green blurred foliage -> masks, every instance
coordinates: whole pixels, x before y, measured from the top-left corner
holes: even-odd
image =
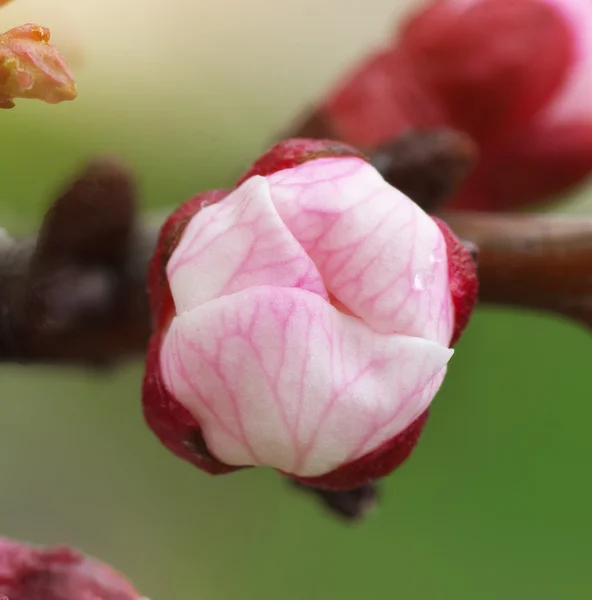
[[[70,543],[111,563],[130,576],[151,600],[303,600],[402,598],[415,600],[584,599],[592,593],[592,574],[589,569],[591,527],[589,467],[592,451],[589,360],[592,346],[588,333],[572,324],[549,317],[480,309],[457,350],[422,441],[411,460],[385,482],[381,507],[362,524],[348,527],[325,513],[312,500],[289,489],[272,471],[258,470],[213,479],[176,459],[159,445],[142,421],[140,406],[141,363],[125,365],[111,374],[59,368],[5,367],[1,368],[0,469],[0,531],[5,535],[42,543]],[[122,156],[137,172],[143,206],[163,209],[202,189],[227,184],[265,138],[253,139],[253,129],[217,139],[215,120],[187,120],[185,136],[167,135],[167,127],[142,115],[94,112],[71,105],[52,107],[22,102],[15,110],[1,113],[2,151],[1,223],[21,232],[34,230],[51,195],[89,156],[107,153]]]

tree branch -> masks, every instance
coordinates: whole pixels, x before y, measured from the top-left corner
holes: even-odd
[[[123,357],[143,352],[150,334],[150,318],[146,295],[146,267],[155,245],[158,228],[140,222],[137,215],[136,195],[131,174],[116,162],[102,159],[92,162],[58,198],[47,213],[37,239],[12,240],[5,235],[0,240],[0,362],[60,362],[106,365],[119,361]]]
[[[552,215],[495,215],[480,213],[449,212],[441,216],[461,238],[470,240],[478,246],[480,297],[481,303],[547,311],[556,313],[575,320],[592,328],[592,218],[556,216]]]

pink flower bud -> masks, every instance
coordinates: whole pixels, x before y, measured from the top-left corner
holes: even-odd
[[[371,148],[395,138],[407,128],[448,126],[469,134],[477,142],[480,158],[474,173],[450,204],[455,207],[500,210],[546,199],[578,183],[592,171],[592,27],[592,4],[584,0],[435,0],[404,24],[394,43],[367,59],[330,95],[320,110],[337,136],[355,145]]]
[[[348,489],[389,473],[409,455],[421,431],[430,404],[445,375],[453,341],[467,321],[476,299],[476,273],[468,252],[444,225],[437,223],[408,198],[387,184],[373,167],[351,149],[330,142],[288,141],[279,145],[254,165],[237,189],[200,196],[181,208],[166,224],[150,272],[150,286],[156,329],[149,351],[143,397],[146,420],[168,448],[212,474],[247,466],[271,466],[291,477],[321,488]]]
[[[0,599],[5,598],[12,600],[142,600],[140,596],[126,579],[107,565],[86,557],[77,551],[66,547],[59,547],[44,549],[14,541],[0,538]]]
[[[52,104],[74,99],[76,95],[76,87],[73,75],[67,63],[54,46],[49,44],[50,34],[48,29],[36,25],[28,24],[10,30],[0,35],[0,108],[13,108],[15,98],[39,99]]]

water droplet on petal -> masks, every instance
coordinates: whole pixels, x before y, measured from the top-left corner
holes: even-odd
[[[419,291],[424,291],[430,288],[434,281],[434,276],[432,272],[428,270],[423,270],[417,272],[414,277],[413,284],[413,289]]]
[[[444,261],[445,257],[445,252],[440,248],[435,248],[429,257],[430,262],[434,263],[435,264],[441,263]]]

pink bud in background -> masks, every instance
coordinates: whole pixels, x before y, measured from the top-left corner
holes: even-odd
[[[66,547],[41,548],[0,537],[0,599],[5,598],[9,600],[144,600],[125,578],[110,567],[93,559],[86,557],[77,551]]]
[[[13,108],[15,98],[39,99],[51,104],[76,99],[76,86],[73,75],[67,63],[54,46],[49,43],[50,33],[46,28],[31,24],[27,24],[0,34],[0,108]]]
[[[185,205],[165,224],[151,270],[150,285],[156,328],[149,351],[143,397],[147,421],[167,447],[211,474],[248,466],[270,466],[287,475],[318,487],[349,489],[388,474],[409,455],[421,431],[430,404],[445,375],[451,344],[469,318],[476,296],[476,272],[467,251],[450,232],[386,182],[356,151],[330,142],[288,140],[260,159],[234,191],[204,194]]]
[[[582,181],[592,170],[592,5],[588,0],[436,0],[422,9],[402,26],[392,44],[364,60],[332,93],[319,109],[320,115],[330,126],[332,135],[355,145],[369,149],[392,140],[409,128],[448,126],[469,134],[478,145],[479,159],[475,171],[457,195],[451,199],[450,207],[501,210],[547,199]]]

